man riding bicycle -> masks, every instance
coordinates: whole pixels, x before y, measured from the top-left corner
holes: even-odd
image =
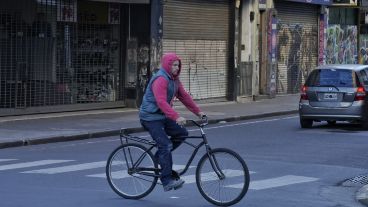
[[[155,75],[151,79],[144,95],[139,114],[141,124],[150,134],[157,144],[158,149],[155,156],[158,160],[161,167],[161,176],[160,178],[164,188],[164,191],[181,188],[184,183],[183,179],[176,179],[172,178],[172,166],[173,164],[171,151],[175,150],[184,140],[179,138],[188,135],[188,132],[184,126],[186,119],[178,114],[173,108],[173,101],[176,96],[190,111],[201,118],[205,115],[185,90],[179,79],[179,77],[181,70],[181,59],[174,53],[167,53],[162,58],[161,63],[161,67]],[[175,140],[172,140],[168,137],[175,138]]]

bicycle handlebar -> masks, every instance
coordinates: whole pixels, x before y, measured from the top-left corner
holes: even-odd
[[[208,125],[208,118],[205,114],[201,119],[201,120],[198,121],[190,119],[186,121],[190,121],[191,122],[198,127],[202,128],[203,127],[207,125]]]

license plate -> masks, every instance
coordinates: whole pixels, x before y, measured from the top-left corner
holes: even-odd
[[[324,100],[337,100],[337,93],[324,93],[324,97],[323,95]]]

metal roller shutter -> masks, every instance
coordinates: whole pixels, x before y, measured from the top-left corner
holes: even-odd
[[[298,3],[277,0],[275,4],[279,20],[278,25],[278,60],[277,83],[277,93],[298,93],[304,80],[309,73],[317,66],[318,56],[318,5]]]
[[[120,106],[123,96],[118,77],[120,73],[120,24],[108,20],[108,9],[114,9],[120,14],[120,4],[114,4],[105,2],[66,0],[39,0],[35,1],[23,0],[16,1],[2,0],[0,4],[0,115],[20,114],[82,109]],[[90,13],[92,7],[95,13]],[[101,18],[93,15],[98,14]]]
[[[226,96],[228,79],[228,40],[229,36],[230,6],[229,0],[167,0],[164,5],[163,38],[163,52],[175,52],[182,58],[182,66],[181,79],[186,89],[190,92],[194,99],[222,98]]]

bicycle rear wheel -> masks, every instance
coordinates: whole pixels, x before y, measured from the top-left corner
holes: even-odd
[[[106,174],[108,182],[112,189],[119,195],[125,198],[130,199],[139,199],[144,197],[150,193],[154,188],[157,182],[158,176],[158,172],[152,170],[150,171],[141,171],[137,172],[135,168],[157,168],[157,164],[154,160],[152,153],[143,146],[139,144],[131,143],[127,144],[124,144],[120,146],[111,153],[108,159],[106,167]],[[133,164],[138,165],[133,169]]]
[[[220,148],[209,151],[210,157],[206,153],[199,161],[196,171],[196,184],[202,196],[211,203],[220,206],[229,206],[238,203],[245,195],[248,189],[250,180],[248,168],[245,162],[236,152],[223,148]],[[219,168],[216,173],[211,162]]]

